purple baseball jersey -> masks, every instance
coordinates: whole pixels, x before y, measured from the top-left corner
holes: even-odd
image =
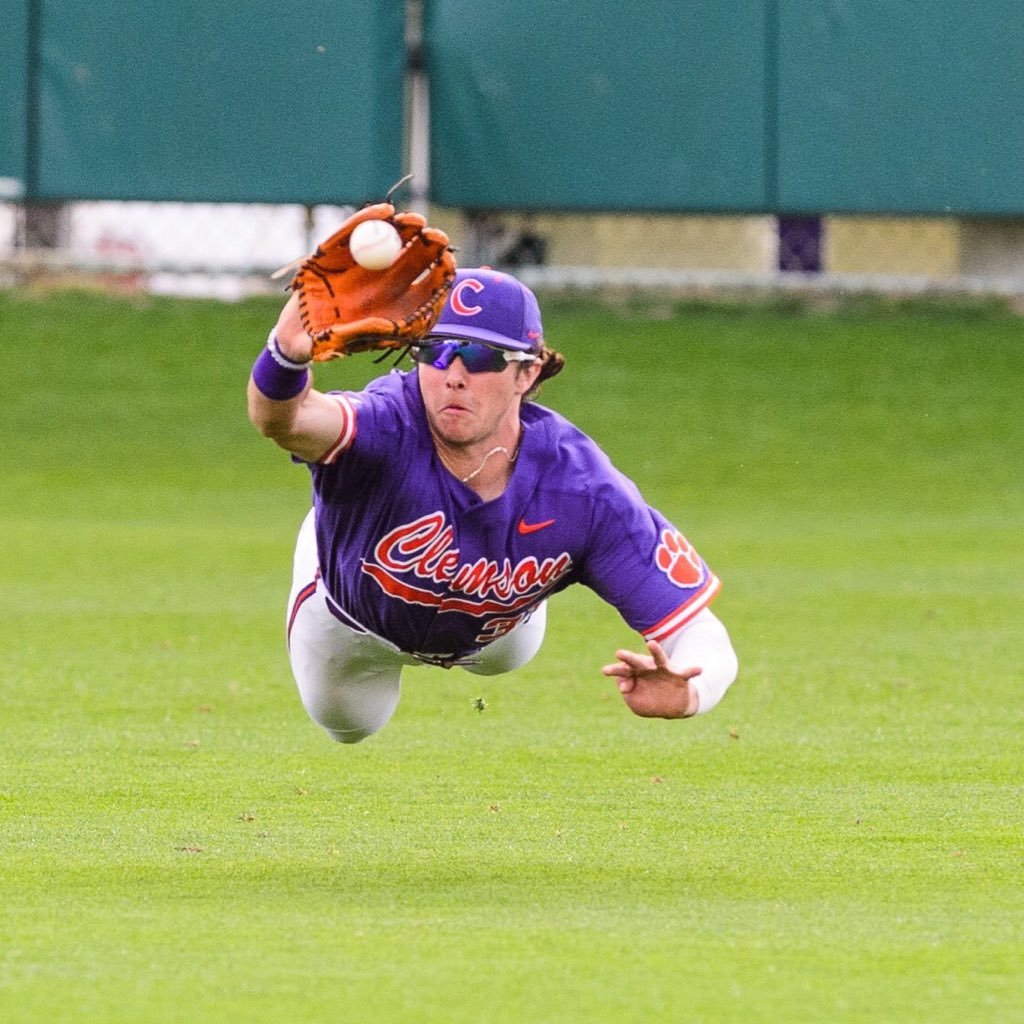
[[[466,657],[511,630],[545,599],[572,584],[583,583],[616,608],[628,624],[648,639],[664,640],[711,602],[721,583],[674,525],[645,503],[635,485],[614,468],[597,444],[558,414],[534,403],[522,404],[522,442],[509,483],[501,497],[486,502],[447,471],[438,458],[428,428],[415,372],[391,371],[358,393],[332,393],[345,418],[338,441],[319,463],[311,464],[320,570],[333,610],[343,621],[381,636],[405,651],[434,662]]]

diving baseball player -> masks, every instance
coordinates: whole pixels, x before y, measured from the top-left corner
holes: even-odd
[[[583,583],[612,605],[646,643],[641,651],[620,650],[602,672],[615,680],[627,706],[640,717],[684,718],[711,710],[737,676],[737,661],[726,629],[709,608],[721,583],[679,530],[644,501],[634,484],[614,468],[597,444],[563,417],[531,400],[540,382],[562,370],[564,359],[545,345],[539,308],[532,292],[512,276],[487,269],[461,269],[431,332],[412,344],[413,370],[388,372],[359,392],[323,393],[313,389],[308,365],[313,343],[303,325],[296,295],[289,300],[253,369],[248,391],[249,415],[256,428],[310,468],[313,505],[299,533],[286,625],[290,662],[303,704],[314,721],[341,743],[355,743],[383,728],[398,705],[402,667],[422,663],[487,675],[511,671],[529,661],[543,644],[548,598],[572,584]]]

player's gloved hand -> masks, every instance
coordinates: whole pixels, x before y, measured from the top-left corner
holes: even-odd
[[[412,212],[397,213],[391,203],[379,203],[363,208],[349,217],[335,233],[300,263],[290,286],[298,297],[298,313],[311,341],[312,360],[321,361],[370,350],[400,349],[424,337],[435,324],[455,279],[456,266],[447,234],[428,226],[424,217]],[[396,230],[403,247],[392,263],[382,270],[369,270],[357,263],[348,245],[355,227],[372,220],[384,221]]]
[[[647,643],[648,653],[642,654],[620,649],[616,653],[617,662],[604,666],[601,672],[606,676],[617,679],[619,689],[624,701],[633,713],[641,717],[670,719],[690,717],[699,709],[699,699],[696,689],[688,682],[703,671],[697,667],[676,671],[670,664],[667,654],[659,643],[652,640]]]

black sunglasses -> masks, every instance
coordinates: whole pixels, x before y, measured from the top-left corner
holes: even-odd
[[[471,373],[492,372],[500,372],[513,362],[533,362],[538,358],[535,354],[496,348],[483,343],[452,339],[422,342],[412,347],[410,354],[415,362],[441,369],[447,369],[457,356],[461,358],[466,370]]]

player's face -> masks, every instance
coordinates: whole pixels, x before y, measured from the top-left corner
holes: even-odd
[[[427,364],[418,364],[420,388],[428,421],[434,433],[449,444],[464,447],[486,443],[505,443],[517,429],[519,409],[522,397],[532,386],[541,369],[539,363],[514,363],[497,372],[468,372],[461,358],[456,358],[443,370]]]

